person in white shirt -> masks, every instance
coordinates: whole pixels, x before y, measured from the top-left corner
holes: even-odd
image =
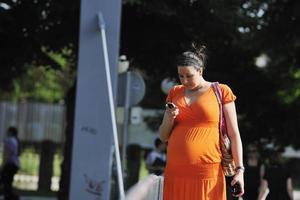
[[[20,198],[13,191],[13,187],[12,187],[14,175],[16,174],[19,169],[20,165],[19,160],[20,148],[18,136],[18,130],[14,127],[9,127],[7,131],[7,137],[4,141],[3,158],[2,176],[3,188],[4,196],[4,200],[17,200]]]
[[[147,155],[146,160],[146,167],[150,174],[161,175],[162,175],[165,167],[166,161],[166,152],[165,154],[166,147],[165,143],[164,143],[158,138],[156,138],[154,142],[155,148]]]

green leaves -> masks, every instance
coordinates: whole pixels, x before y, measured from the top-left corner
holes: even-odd
[[[79,0],[71,1],[72,0],[57,1],[47,0],[43,1],[31,0],[25,1],[17,0],[13,1],[7,0],[3,0],[2,2],[8,5],[9,9],[0,9],[0,61],[1,65],[0,72],[0,80],[1,82],[0,89],[7,91],[11,90],[13,86],[12,82],[13,78],[16,78],[25,72],[27,67],[26,63],[33,63],[37,66],[46,66],[58,68],[57,63],[43,52],[43,48],[45,48],[49,51],[59,52],[66,47],[72,51],[73,60],[76,56],[77,50],[79,19]],[[75,64],[72,59],[72,64]]]
[[[64,54],[69,54],[70,50],[64,49],[62,53],[50,52],[43,50],[53,61],[56,62],[59,67],[58,68],[54,68],[48,65],[49,66],[38,65],[34,63],[28,64],[26,66],[26,72],[18,78],[13,79],[13,92],[11,93],[7,92],[1,95],[2,99],[17,101],[35,101],[53,103],[61,102],[64,100],[65,94],[69,88],[73,83],[75,76],[75,70],[71,68],[70,61],[64,58]]]
[[[295,0],[275,1],[265,0],[261,1],[255,0],[244,1],[236,0],[227,1],[177,0],[160,3],[153,1],[138,1],[134,4],[124,3],[122,15],[121,54],[125,54],[132,60],[131,67],[140,68],[147,76],[147,93],[141,106],[161,108],[166,96],[159,90],[161,81],[167,77],[177,78],[177,72],[174,60],[177,54],[186,49],[194,41],[207,46],[209,55],[207,69],[204,74],[205,78],[210,81],[217,81],[229,84],[237,96],[237,108],[239,115],[244,116],[240,120],[241,133],[245,143],[249,143],[262,141],[288,144],[291,143],[296,144],[293,135],[295,131],[288,131],[284,124],[299,124],[299,114],[295,111],[300,109],[299,92],[300,42],[300,1]],[[267,55],[269,59],[266,67],[262,68],[255,67],[255,58],[263,54]]]
[[[300,99],[300,69],[296,69],[289,73],[288,79],[289,83],[285,89],[282,89],[278,91],[278,95],[285,104],[295,104],[297,100],[298,102]]]

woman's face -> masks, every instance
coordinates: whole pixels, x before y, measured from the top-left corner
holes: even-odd
[[[185,66],[181,67],[182,66],[178,67],[178,73],[181,84],[185,86],[188,89],[192,89],[196,88],[200,84],[201,78],[202,77],[201,74],[202,70],[201,69],[197,69],[193,66]]]

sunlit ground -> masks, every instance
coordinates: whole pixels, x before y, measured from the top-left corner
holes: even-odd
[[[22,190],[36,190],[38,186],[38,176],[34,175],[27,175],[19,174],[15,176],[14,181],[14,186],[17,188],[22,188]],[[141,159],[141,165],[139,175],[139,179],[142,180],[146,178],[148,174],[147,168],[146,170],[144,159]],[[56,198],[52,197],[37,197],[25,196],[27,197],[22,197],[22,200],[56,200]],[[59,177],[55,176],[52,179],[51,190],[54,191],[58,191],[59,187]],[[294,200],[300,200],[300,191],[294,191]],[[4,197],[0,196],[0,200],[3,200],[3,198]]]

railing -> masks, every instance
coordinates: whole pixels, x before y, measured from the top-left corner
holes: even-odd
[[[22,144],[21,153],[19,157],[20,163],[20,168],[18,172],[14,177],[14,187],[20,190],[34,190],[32,191],[38,190],[39,180],[39,175],[41,164],[41,150],[42,144],[36,144]],[[62,145],[55,145],[55,147],[52,166],[46,166],[54,173],[47,178],[51,179],[51,184],[49,189],[52,191],[59,191],[59,181],[61,173],[61,163],[63,158],[62,155]],[[0,144],[0,170],[2,165],[2,157],[3,153],[2,151],[2,147]],[[45,180],[45,176],[44,176],[42,180]]]
[[[39,142],[44,140],[48,140],[52,141],[56,143],[63,143],[64,139],[65,117],[65,106],[61,104],[51,104],[32,102],[26,102],[18,103],[2,101],[0,104],[0,142],[4,139],[8,126],[14,126],[18,128],[19,135],[20,141],[31,142]]]
[[[163,198],[163,177],[154,175],[150,174],[152,175],[149,175],[144,179],[140,181],[136,184],[130,188],[126,195],[125,199],[128,200],[162,200]]]

